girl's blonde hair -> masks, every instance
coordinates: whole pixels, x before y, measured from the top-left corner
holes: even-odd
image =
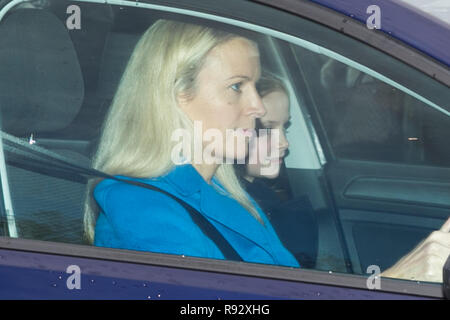
[[[260,96],[263,97],[273,92],[279,91],[284,93],[288,96],[289,96],[289,92],[285,84],[281,79],[282,78],[266,70],[263,70],[261,77],[258,82],[257,85],[257,89]]]
[[[216,46],[239,36],[234,34],[203,26],[165,20],[159,20],[146,31],[137,44],[126,68],[105,121],[98,149],[93,161],[93,167],[109,174],[143,178],[155,177],[163,175],[170,171],[174,165],[170,155],[176,142],[170,140],[175,129],[183,128],[193,132],[192,122],[177,105],[177,95],[182,94],[195,95],[195,81],[207,54]],[[249,211],[258,221],[262,222],[260,215],[241,186],[234,172],[232,164],[220,164],[217,170],[215,176],[230,195]],[[95,227],[99,209],[91,194],[98,180],[89,182],[85,205],[84,224],[85,238],[89,243],[93,243]]]

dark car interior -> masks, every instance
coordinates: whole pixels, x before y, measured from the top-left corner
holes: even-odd
[[[450,203],[450,190],[448,165],[450,158],[443,139],[448,138],[449,118],[429,106],[397,89],[334,60],[301,48],[296,48],[297,60],[305,80],[305,91],[311,94],[310,109],[317,118],[316,127],[323,129],[321,138],[328,151],[327,163],[324,167],[324,172],[333,201],[342,241],[354,272],[363,274],[370,265],[379,265],[383,271],[391,266],[410,251],[433,231],[439,229],[449,215]]]
[[[0,94],[2,109],[2,127],[4,131],[55,152],[82,165],[89,166],[96,142],[101,129],[100,125],[112,99],[129,55],[138,39],[138,34],[127,34],[119,30],[112,31],[113,13],[108,6],[89,5],[83,13],[83,28],[79,30],[68,30],[65,25],[66,13],[60,2],[54,0],[48,8],[18,8],[9,12],[0,25],[1,48],[0,53],[3,62],[0,68],[1,85]],[[7,167],[16,223],[22,238],[78,243],[82,243],[82,226],[85,192],[85,181],[74,179],[73,175],[63,174],[57,171],[35,167],[19,159],[14,153],[6,153]]]

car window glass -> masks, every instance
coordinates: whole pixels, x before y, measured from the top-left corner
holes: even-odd
[[[332,150],[337,158],[347,159],[392,162],[423,165],[450,166],[450,154],[445,146],[450,122],[449,112],[443,106],[438,109],[423,102],[384,82],[358,70],[326,56],[309,54],[303,48],[296,48],[296,56],[298,63],[309,71],[306,76],[307,84],[317,104],[322,123]]]
[[[44,7],[17,7],[9,12],[1,23],[0,36],[4,38],[10,50],[2,53],[2,61],[9,61],[1,69],[3,87],[0,96],[3,100],[2,117],[2,130],[35,148],[48,151],[83,166],[90,166],[97,147],[103,122],[135,45],[145,30],[158,19],[165,16],[160,13],[142,9],[96,4],[79,4],[82,14],[81,29],[68,28],[67,2],[47,2]],[[87,180],[83,175],[65,168],[60,168],[8,145],[5,148],[5,159],[11,192],[12,213],[17,227],[9,227],[8,235],[16,233],[21,238],[80,244],[86,244],[83,234],[83,214],[85,203]],[[304,268],[314,268],[317,242],[315,231],[314,213],[307,198],[297,197],[293,203],[287,203],[277,212],[286,212],[287,219],[278,219],[274,212],[269,212],[265,203],[259,202],[259,192],[269,192],[275,199],[290,198],[290,186],[285,184],[285,177],[283,172],[275,181],[260,181],[261,185],[255,184],[257,203],[262,206],[283,244]],[[274,46],[270,38],[262,34],[250,33],[258,45],[263,70],[282,75],[281,66],[275,58]],[[302,223],[296,215],[301,211],[293,210],[295,205],[304,207],[305,220],[313,226],[303,240],[293,236],[295,229],[289,230],[290,216],[297,225]],[[17,34],[23,35],[20,44],[17,40]],[[301,243],[299,248],[294,247],[297,240]],[[246,31],[232,30],[247,35]],[[175,14],[169,18],[180,19]],[[17,85],[24,82],[24,88]]]
[[[332,159],[313,153],[322,148],[338,159],[347,159],[449,167],[450,155],[445,145],[449,124],[449,115],[368,74],[333,59],[293,45],[295,68],[289,68],[282,49],[286,45],[267,35],[219,25],[225,29],[251,36],[258,45],[263,71],[281,79],[289,98],[290,116],[280,116],[280,111],[274,112],[288,138],[289,146],[278,160],[280,172],[274,177],[258,176],[246,180],[246,170],[240,172],[240,183],[263,212],[282,245],[302,268],[327,271],[365,274],[365,268],[352,265],[334,201],[322,165]],[[83,166],[90,167],[99,142],[104,122],[136,43],[148,27],[161,18],[203,23],[202,20],[138,8],[101,4],[77,3],[82,12],[81,27],[69,27],[67,8],[72,2],[50,1],[39,7],[17,7],[9,12],[0,23],[0,36],[8,50],[0,50],[0,59],[5,62],[0,67],[0,89],[2,130],[25,143],[50,152]],[[5,236],[17,233],[20,238],[80,244],[88,244],[83,237],[83,215],[87,198],[93,200],[87,188],[89,179],[75,170],[43,160],[22,150],[6,145],[4,162],[7,169],[12,209],[9,216],[14,217],[15,227],[1,219],[0,231],[5,229]],[[318,122],[310,123],[312,106],[305,104],[307,94],[313,98],[319,117]],[[304,86],[293,80],[298,69],[304,73]],[[258,128],[272,130],[270,121],[261,121]],[[395,262],[404,252],[396,253],[389,262]],[[315,133],[323,130],[326,139],[318,138]],[[366,260],[377,264],[376,257],[369,255]]]
[[[319,135],[316,146],[318,154],[324,152],[324,176],[327,181],[325,195],[333,199],[329,207],[338,224],[337,237],[323,236],[323,231],[335,224],[332,219],[326,220],[323,215],[315,215],[319,220],[319,255],[316,267],[326,269],[326,252],[334,252],[333,241],[341,242],[344,253],[344,261],[353,273],[368,273],[374,265],[382,271],[394,265],[403,256],[407,254],[434,231],[439,230],[450,214],[448,196],[450,156],[446,141],[450,135],[449,105],[437,105],[407,88],[415,80],[397,75],[397,83],[378,72],[384,69],[384,65],[374,63],[378,54],[375,49],[367,50],[364,44],[355,42],[354,50],[366,51],[363,60],[372,61],[372,70],[350,60],[345,64],[343,59],[335,59],[332,54],[325,54],[294,45],[289,45],[294,61],[289,65],[301,103],[311,120],[311,124]],[[295,186],[294,191],[307,180],[302,176],[302,183],[296,181],[295,170],[288,167],[290,184]],[[448,88],[426,92],[428,97],[449,96]],[[399,71],[405,66],[386,56],[378,61],[388,62]],[[315,206],[319,207],[315,189],[305,190]],[[426,80],[426,75],[411,73]]]

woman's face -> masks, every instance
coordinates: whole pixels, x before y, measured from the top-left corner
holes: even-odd
[[[273,178],[278,177],[281,164],[289,146],[285,133],[285,129],[289,121],[290,116],[289,109],[289,100],[285,92],[281,91],[275,91],[265,95],[262,99],[267,112],[260,120],[263,128],[268,130],[260,130],[260,135],[252,146],[250,153],[255,155],[256,162],[247,164],[247,175],[254,177]],[[274,129],[278,131],[279,139],[271,139],[274,133]],[[278,155],[273,156],[273,150],[278,149]],[[268,167],[272,170],[267,170]]]
[[[255,85],[260,76],[260,67],[259,52],[255,44],[244,38],[236,37],[212,49],[208,54],[196,80],[195,92],[193,96],[185,99],[179,97],[179,104],[182,109],[194,123],[200,121],[203,133],[209,129],[213,129],[221,134],[221,148],[214,148],[214,157],[220,161],[245,159],[248,152],[248,136],[255,127],[255,119],[265,115],[265,110],[261,98],[256,90]],[[202,140],[203,148],[211,144],[212,140],[208,141]],[[235,135],[227,141],[227,130]]]

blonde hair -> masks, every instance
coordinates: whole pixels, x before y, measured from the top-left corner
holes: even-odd
[[[93,161],[93,167],[109,174],[145,178],[161,176],[170,171],[174,165],[171,159],[171,153],[175,143],[170,139],[174,129],[182,128],[193,131],[192,122],[177,105],[177,95],[183,93],[191,95],[195,94],[195,80],[209,51],[218,45],[239,36],[234,34],[202,26],[165,20],[159,20],[146,31],[137,44],[129,61],[105,121],[98,149]],[[227,192],[253,215],[256,219],[262,223],[260,215],[241,186],[234,172],[232,164],[223,164],[218,167],[215,176]],[[99,209],[91,194],[98,180],[89,182],[85,207],[84,222],[85,238],[89,243],[93,243],[96,222]]]

